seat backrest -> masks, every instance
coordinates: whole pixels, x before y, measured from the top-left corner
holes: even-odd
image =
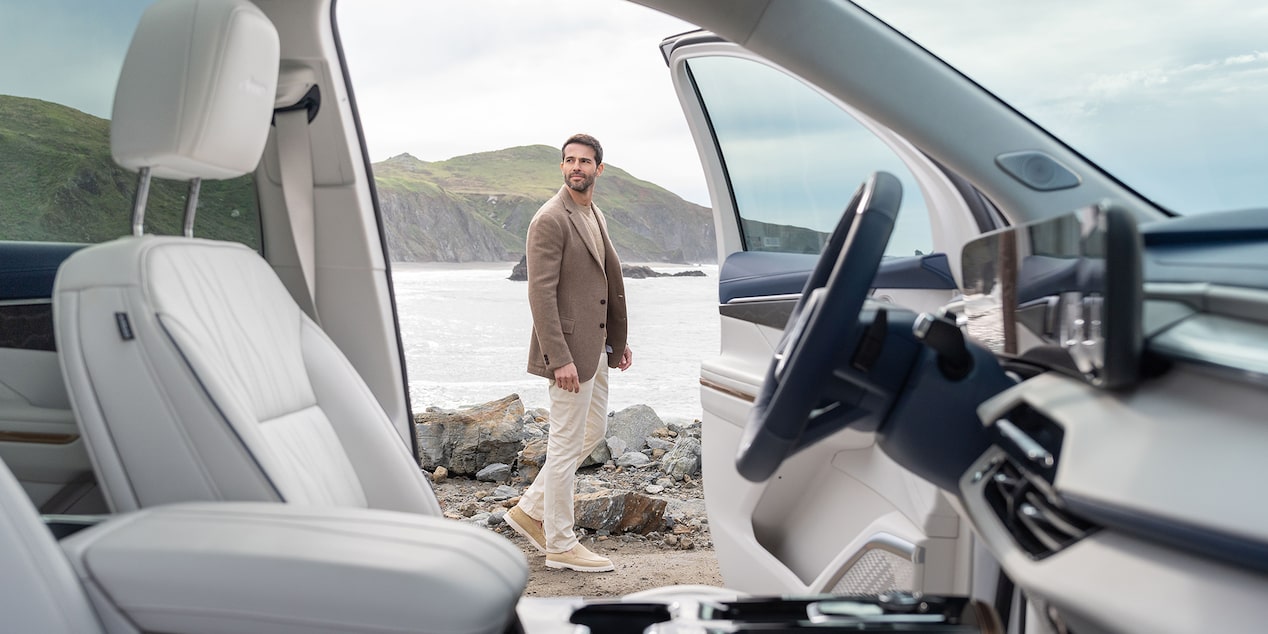
[[[61,266],[54,289],[54,314],[60,359],[71,400],[106,498],[116,512],[172,502],[202,500],[267,501],[366,507],[432,514],[440,513],[433,491],[371,391],[337,347],[298,306],[265,260],[241,244],[176,237],[128,237],[80,250]],[[279,65],[278,36],[265,14],[246,0],[161,0],[145,12],[126,56],[115,100],[111,137],[114,159],[127,168],[167,178],[232,178],[256,169],[269,132]]]
[[[105,631],[66,556],[58,546],[49,530],[36,514],[34,506],[6,465],[0,462],[0,589],[0,613],[5,631],[73,634]]]

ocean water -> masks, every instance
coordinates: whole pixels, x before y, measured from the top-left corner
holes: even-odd
[[[525,372],[531,325],[526,282],[508,281],[512,264],[393,264],[393,278],[405,353],[413,411],[422,411],[427,407],[458,408],[518,394],[527,408],[548,407],[547,380]],[[706,277],[673,277],[625,280],[634,363],[628,371],[611,370],[609,408],[613,412],[638,403],[650,406],[663,419],[700,418],[699,379],[700,360],[718,355],[717,265],[690,267],[651,264],[652,269],[669,274],[697,267]]]

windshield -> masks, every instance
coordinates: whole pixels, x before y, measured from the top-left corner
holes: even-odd
[[[902,0],[859,0],[858,4],[962,72],[1155,204],[1179,214],[1268,207],[1268,118],[1264,109],[1268,101],[1268,4],[1223,1],[1165,4],[1144,0],[1113,2],[1021,3],[1005,0],[945,0],[915,3]]]

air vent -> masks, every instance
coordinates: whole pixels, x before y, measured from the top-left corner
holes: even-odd
[[[1072,514],[1042,488],[1011,459],[1004,459],[989,473],[984,488],[985,499],[1021,548],[1035,559],[1044,558],[1072,544],[1099,527]]]

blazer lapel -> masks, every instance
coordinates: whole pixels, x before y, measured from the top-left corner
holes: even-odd
[[[581,210],[569,200],[568,201],[566,193],[564,203],[569,212],[569,218],[575,230],[578,232],[587,248],[597,263],[603,268],[603,245],[594,243],[589,228],[584,225],[586,221]],[[605,234],[602,221],[599,222],[601,239]],[[596,218],[598,220],[598,215],[596,210]]]

